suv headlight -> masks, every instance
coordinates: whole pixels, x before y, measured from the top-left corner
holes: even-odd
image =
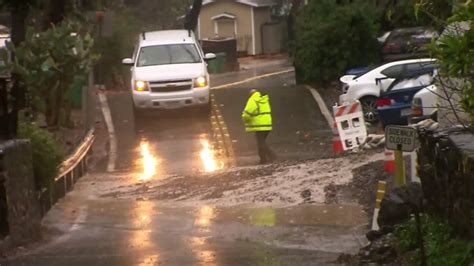
[[[205,76],[201,76],[199,77],[194,79],[194,87],[197,88],[202,88],[208,86],[208,78]]]
[[[147,82],[139,80],[137,80],[136,82],[135,80],[134,89],[137,91],[149,91]]]

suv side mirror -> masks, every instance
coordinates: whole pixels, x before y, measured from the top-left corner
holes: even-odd
[[[215,59],[216,58],[216,54],[212,53],[208,53],[206,54],[205,55],[204,60],[208,61],[211,60]]]
[[[133,60],[130,58],[126,58],[122,60],[122,64],[129,66],[133,66],[134,64]]]

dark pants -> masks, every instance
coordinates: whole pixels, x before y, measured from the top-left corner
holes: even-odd
[[[270,131],[257,131],[255,133],[257,144],[258,151],[260,159],[260,163],[266,163],[274,161],[276,157],[275,153],[271,150],[266,142],[267,137],[270,133]]]

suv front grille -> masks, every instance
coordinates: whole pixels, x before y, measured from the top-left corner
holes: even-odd
[[[150,81],[150,85],[152,86],[157,85],[162,85],[178,83],[192,83],[192,80],[190,79],[185,79],[181,80],[176,80],[160,81]]]
[[[169,92],[182,91],[189,90],[191,89],[191,85],[181,85],[177,86],[173,85],[167,85],[169,86],[151,87],[151,91],[154,92]]]
[[[191,79],[187,79],[185,80],[180,80],[160,81],[151,81],[150,84],[150,88],[152,92],[171,92],[182,91],[191,90],[192,88],[192,81]]]

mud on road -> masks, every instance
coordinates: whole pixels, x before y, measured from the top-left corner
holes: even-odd
[[[327,186],[348,185],[353,179],[353,170],[370,162],[381,160],[383,155],[378,153],[376,154],[359,154],[346,157],[299,162],[289,162],[271,165],[235,168],[214,173],[206,173],[178,176],[171,176],[145,182],[141,181],[133,183],[122,183],[115,181],[117,179],[109,179],[113,184],[103,184],[99,187],[106,187],[111,189],[102,190],[98,196],[102,198],[131,199],[158,200],[162,202],[171,202],[185,205],[202,204],[209,204],[215,206],[233,206],[245,204],[252,204],[252,206],[263,206],[267,205],[287,207],[307,203],[326,203]],[[347,199],[348,203],[353,199]]]

